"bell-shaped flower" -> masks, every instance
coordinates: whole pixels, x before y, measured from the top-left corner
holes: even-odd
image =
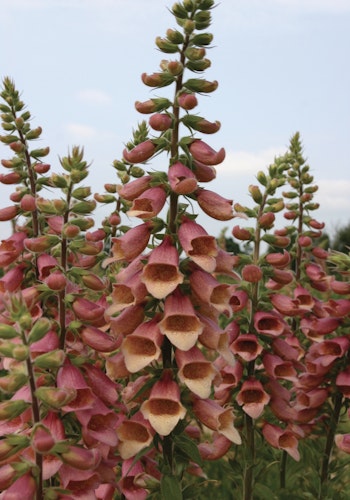
[[[184,216],[179,227],[178,234],[179,240],[182,247],[188,257],[204,270],[210,273],[214,271],[216,267],[216,258],[218,254],[218,249],[216,241],[214,237],[209,235],[203,227],[195,222]]]
[[[260,381],[253,378],[250,378],[243,383],[239,392],[236,397],[236,400],[239,405],[242,406],[244,412],[250,416],[251,418],[256,419],[261,415],[264,410],[265,405],[270,401],[270,397],[265,391]]]
[[[125,364],[130,373],[135,373],[141,370],[160,357],[161,349],[160,349],[163,338],[160,332],[157,322],[157,318],[153,318],[153,319],[138,326],[133,333],[125,337],[122,343],[121,350],[124,356]]]
[[[170,166],[168,173],[168,178],[171,189],[176,193],[180,195],[186,195],[191,193],[197,189],[197,179],[194,173],[186,166],[180,162],[177,162]]]
[[[210,399],[200,399],[196,398],[193,404],[193,411],[197,419],[208,428],[215,431],[224,436],[232,442],[236,444],[241,444],[241,438],[237,430],[234,426],[234,419],[235,419],[232,408],[228,407],[224,408],[215,401]]]
[[[111,409],[104,404],[100,398],[96,397],[94,404],[92,407],[85,410],[76,410],[76,416],[81,425],[83,441],[89,446],[94,446],[98,443],[103,443],[110,446],[116,446],[118,441],[115,431],[119,424],[121,419],[121,415],[116,413],[114,409]]]
[[[281,335],[287,330],[288,326],[283,319],[278,313],[273,311],[265,312],[260,311],[254,314],[254,327],[257,332],[271,337],[276,337]]]
[[[190,274],[190,283],[192,291],[199,301],[209,305],[221,313],[227,312],[231,313],[230,300],[231,297],[230,286],[218,281],[210,274],[201,270],[196,270]]]
[[[112,257],[105,259],[102,266],[104,267],[113,262],[122,260],[131,261],[140,255],[146,247],[148,243],[152,226],[151,222],[146,222],[130,229],[122,236],[118,238],[112,238],[112,247],[111,249]]]
[[[309,371],[309,362],[313,365],[316,364],[326,368],[331,366],[335,360],[344,356],[347,352],[350,346],[350,342],[348,338],[344,336],[331,339],[327,339],[321,342],[315,342],[309,349],[307,353],[306,358],[307,365]]]
[[[128,500],[146,500],[148,496],[147,490],[141,487],[136,483],[135,479],[145,473],[142,465],[140,461],[136,461],[136,464],[133,458],[129,458],[122,462],[121,478],[118,484],[121,492],[124,498]]]
[[[155,298],[160,299],[164,298],[175,290],[179,284],[183,282],[184,277],[179,270],[179,258],[178,253],[169,236],[165,236],[161,244],[157,247],[153,249],[143,270],[142,276],[142,280],[150,294]]]
[[[220,355],[215,361],[214,365],[219,371],[221,379],[220,383],[215,387],[214,391],[215,399],[219,404],[223,405],[232,398],[232,389],[238,386],[242,378],[243,372],[243,366],[238,360],[232,365],[228,365],[225,359]]]
[[[194,159],[195,160],[202,163],[206,165],[217,165],[223,162],[225,158],[225,151],[223,147],[218,151],[216,151],[203,141],[199,139],[195,139],[189,147],[190,152]]]
[[[0,246],[0,267],[5,267],[14,262],[24,249],[24,241],[27,236],[25,232],[16,232],[8,238],[1,241]]]
[[[176,426],[180,420],[185,418],[186,410],[180,400],[180,390],[178,385],[172,378],[172,373],[168,370],[164,370],[161,379],[156,382],[152,388],[149,398],[142,404],[140,409],[144,417],[149,420],[150,424],[157,433],[162,436],[168,436]]]
[[[329,334],[333,332],[337,329],[341,322],[339,318],[333,317],[323,317],[310,316],[306,317],[303,317],[300,322],[300,328],[303,333],[309,338],[315,341],[321,341],[325,335]]]
[[[152,218],[156,216],[162,209],[165,203],[166,199],[166,194],[165,190],[161,187],[157,186],[158,187],[152,187],[143,192],[141,195],[134,199],[131,208],[127,211],[127,215],[131,217],[136,217],[147,220]]]
[[[134,274],[127,280],[122,283],[117,283],[113,284],[113,289],[110,297],[112,300],[112,304],[106,309],[106,313],[108,316],[112,316],[121,311],[127,307],[138,304],[144,301],[147,294],[147,290],[144,284],[141,280],[141,270]]]
[[[162,334],[166,336],[174,346],[183,351],[186,351],[190,349],[196,344],[198,337],[203,332],[203,326],[200,321],[189,298],[181,293],[178,288],[174,293],[168,296],[165,301],[164,308],[164,316],[162,320],[159,324],[159,328]]]
[[[231,295],[229,303],[233,313],[243,310],[247,305],[249,300],[249,297],[246,291],[242,290],[237,290],[234,286],[230,289],[234,291],[232,292],[231,290]]]
[[[0,293],[10,292],[10,293],[14,292],[21,286],[24,276],[24,272],[25,264],[19,264],[14,267],[8,270],[0,279]]]
[[[259,343],[256,335],[247,333],[249,334],[241,334],[231,343],[230,348],[233,353],[248,362],[253,360],[257,358],[261,354],[263,347]]]
[[[231,220],[234,216],[232,205],[233,201],[225,198],[212,191],[200,188],[196,192],[196,198],[199,205],[202,210],[209,216],[217,220],[224,221]]]
[[[280,378],[285,380],[289,380],[293,382],[297,381],[297,373],[291,361],[284,360],[275,354],[266,353],[263,358],[263,364],[268,375],[273,378]]]
[[[203,326],[203,330],[199,338],[200,343],[204,346],[215,351],[217,351],[221,342],[221,337],[225,335],[225,331],[221,328],[216,320],[202,314],[197,314]]]
[[[74,389],[76,392],[76,397],[63,408],[65,412],[81,410],[86,410],[92,408],[95,402],[96,396],[95,396],[85,380],[80,370],[75,366],[67,362],[66,362],[64,366],[59,369],[57,376],[57,387],[64,389]]]
[[[132,457],[151,444],[153,437],[153,433],[149,423],[142,415],[141,412],[137,412],[128,420],[125,419],[117,428],[117,435],[119,440],[118,447],[118,451],[122,459],[126,460]]]
[[[116,405],[118,399],[118,395],[121,389],[121,385],[116,383],[107,376],[104,371],[92,364],[86,363],[84,366],[84,372],[86,379],[94,393],[107,405]],[[103,387],[103,391],[101,391],[101,387]]]
[[[195,346],[189,350],[185,351],[178,349],[175,352],[175,357],[178,368],[178,378],[183,383],[197,396],[204,399],[210,396],[213,381],[218,373],[212,362],[207,360],[200,349]]]
[[[145,315],[144,306],[141,304],[136,304],[136,305],[128,307],[121,312],[118,316],[109,318],[110,324],[110,333],[117,339],[120,335],[125,336],[131,334],[143,320]]]
[[[275,425],[269,423],[265,423],[262,430],[262,433],[265,439],[269,444],[275,448],[285,450],[294,460],[299,461],[300,459],[300,454],[298,450],[298,440],[294,433],[287,429],[283,429]]]
[[[321,406],[326,400],[329,394],[328,390],[325,388],[317,388],[307,391],[298,391],[296,395],[296,405],[300,406],[304,406],[306,408],[317,408]]]

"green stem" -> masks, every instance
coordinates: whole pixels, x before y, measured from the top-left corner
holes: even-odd
[[[280,474],[280,487],[281,489],[285,489],[286,485],[286,470],[287,460],[288,456],[286,451],[284,450],[283,450],[281,455],[280,468],[279,470]]]
[[[252,500],[253,498],[254,469],[255,457],[255,447],[254,428],[254,424],[253,420],[250,416],[246,414],[245,417],[246,439],[246,449],[245,464],[243,482],[243,500]]]
[[[322,462],[320,477],[320,487],[319,500],[321,500],[322,496],[322,491],[323,487],[327,482],[329,478],[329,465],[332,453],[334,442],[335,434],[336,432],[342,406],[343,398],[342,393],[337,392],[334,398],[334,405],[333,412],[331,416],[331,420],[327,435],[326,443],[324,452]]]

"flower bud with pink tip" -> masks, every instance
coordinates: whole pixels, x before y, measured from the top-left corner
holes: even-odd
[[[174,428],[175,428],[179,421],[185,418],[186,410],[180,400],[180,390],[178,385],[173,379],[171,370],[164,370],[161,379],[156,382],[152,388],[149,398],[141,406],[140,410],[144,417],[149,420],[150,424],[157,433],[162,436],[168,436]]]
[[[149,120],[149,124],[154,130],[162,132],[168,130],[172,125],[172,119],[170,115],[166,113],[156,113],[151,116]]]
[[[180,107],[186,110],[190,110],[197,106],[198,105],[198,101],[195,95],[196,94],[184,92],[178,96],[177,101]]]
[[[153,156],[156,150],[156,146],[151,140],[147,140],[141,143],[140,143],[130,150],[124,149],[123,156],[126,161],[131,164],[141,163],[145,162]]]

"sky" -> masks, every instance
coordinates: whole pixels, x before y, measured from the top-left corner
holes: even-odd
[[[212,24],[209,30],[215,36],[207,55],[213,64],[204,75],[207,80],[219,80],[219,89],[208,96],[200,96],[196,112],[211,121],[219,120],[223,126],[216,135],[199,136],[215,149],[226,148],[226,159],[217,169],[217,180],[204,186],[240,204],[249,204],[248,185],[257,183],[255,176],[258,170],[263,170],[288,148],[289,140],[296,131],[300,132],[310,170],[319,189],[315,199],[321,206],[313,215],[326,223],[326,230],[330,235],[338,228],[350,222],[350,70],[349,59],[350,37],[350,0],[221,0],[212,12]],[[118,182],[111,162],[120,158],[124,147],[138,123],[147,117],[136,112],[133,103],[168,94],[166,89],[151,90],[142,83],[140,74],[158,72],[161,59],[176,59],[175,55],[167,55],[158,51],[155,45],[155,36],[164,36],[167,29],[177,27],[170,10],[174,1],[163,0],[0,0],[0,77],[11,76],[32,115],[32,127],[42,125],[43,131],[38,147],[50,145],[51,151],[48,159],[54,172],[61,172],[59,157],[65,156],[73,145],[84,146],[86,161],[91,162],[90,175],[84,183],[92,186],[93,192],[104,192],[103,184]],[[202,216],[198,219],[212,235],[218,235],[223,227],[231,228],[238,220],[222,224]],[[10,188],[0,185],[0,207],[9,205]],[[167,157],[161,156],[147,167],[167,169]],[[96,221],[111,211],[109,206],[96,209]],[[10,151],[0,143],[0,158],[11,158]],[[0,239],[7,237],[5,225],[0,230]]]

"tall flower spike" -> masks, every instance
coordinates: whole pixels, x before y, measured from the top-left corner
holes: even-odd
[[[153,249],[149,257],[148,262],[144,268],[142,275],[142,279],[149,293],[154,297],[158,299],[164,298],[175,290],[179,284],[183,282],[184,277],[180,272],[178,268],[179,262],[179,258],[178,253],[169,236],[165,236],[163,242],[157,247]]]

